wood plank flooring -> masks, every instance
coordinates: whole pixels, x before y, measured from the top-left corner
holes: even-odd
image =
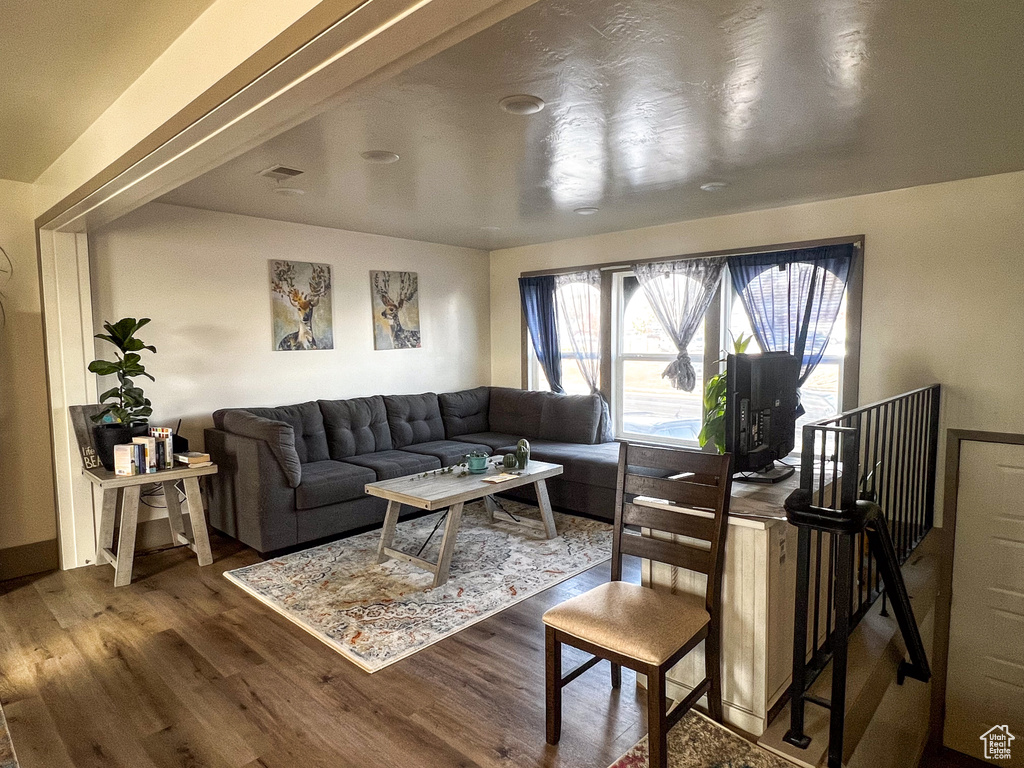
[[[225,580],[221,572],[258,561],[256,554],[234,542],[214,535],[214,564],[200,570],[191,551],[181,548],[137,557],[132,586],[115,589],[110,567],[91,567],[0,583],[0,695],[22,768],[286,768],[501,766],[607,766],[646,733],[643,692],[637,693],[629,671],[620,692],[611,691],[607,663],[602,663],[565,689],[563,738],[557,749],[544,743],[543,611],[609,578],[608,563],[596,567],[375,674],[368,674]],[[627,566],[627,579],[639,581],[638,560]],[[566,668],[580,660],[567,648]]]

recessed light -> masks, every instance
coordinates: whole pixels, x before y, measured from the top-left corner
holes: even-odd
[[[360,156],[368,162],[380,164],[389,164],[397,162],[401,157],[395,152],[384,150],[369,150],[360,152]]]
[[[274,193],[282,196],[293,197],[304,195],[306,190],[300,188],[290,187],[282,187],[278,186],[273,189]]]
[[[538,97],[530,95],[518,94],[505,97],[499,101],[499,105],[505,112],[516,115],[529,115],[537,113],[543,110],[545,102]]]
[[[599,208],[595,207],[586,206],[584,207],[579,207],[574,209],[574,213],[579,215],[586,216],[593,215],[599,212]]]
[[[720,191],[728,187],[728,183],[721,181],[711,181],[700,185],[700,190],[707,192],[715,192]]]

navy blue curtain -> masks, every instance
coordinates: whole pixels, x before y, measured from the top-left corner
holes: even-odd
[[[799,383],[803,385],[823,356],[846,288],[854,252],[854,244],[842,244],[824,247],[729,257],[729,268],[733,285],[750,319],[755,336],[763,351],[787,351],[802,360]]]
[[[556,303],[556,280],[554,274],[520,278],[519,283],[522,307],[536,354],[548,380],[551,390],[557,393],[564,393],[561,381],[561,357],[557,326]]]

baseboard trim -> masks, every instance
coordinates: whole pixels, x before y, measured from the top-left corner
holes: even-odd
[[[23,576],[55,570],[59,567],[58,542],[55,538],[7,548],[0,549],[0,580],[14,579]]]

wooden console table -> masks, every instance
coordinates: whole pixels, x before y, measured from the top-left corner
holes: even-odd
[[[83,469],[84,476],[92,483],[103,490],[102,508],[96,558],[97,564],[107,563],[115,567],[114,587],[130,585],[135,548],[141,486],[159,483],[163,487],[173,543],[187,546],[195,552],[200,566],[212,564],[212,557],[198,477],[215,474],[218,470],[216,465],[201,467],[178,466],[153,473],[123,476],[103,468]],[[177,479],[184,481],[187,509],[192,529],[192,539],[186,535],[176,483]],[[121,513],[117,552],[113,551],[115,520],[119,506]]]

